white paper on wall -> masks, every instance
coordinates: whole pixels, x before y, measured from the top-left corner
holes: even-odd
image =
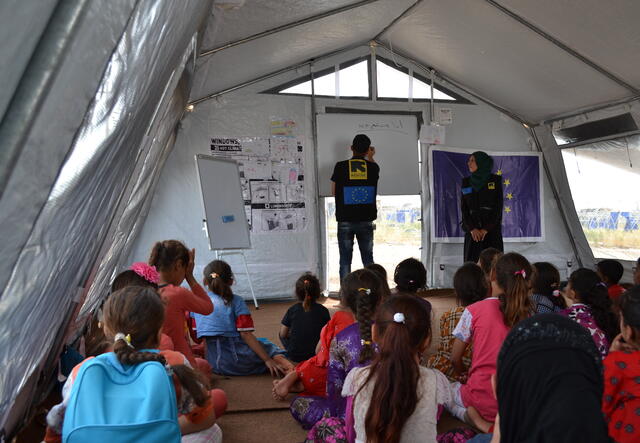
[[[305,204],[304,185],[304,151],[302,141],[292,137],[274,136],[270,137],[211,137],[210,153],[234,159],[238,162],[240,173],[245,212],[252,233],[259,234],[281,232],[299,232],[306,229],[307,216]]]

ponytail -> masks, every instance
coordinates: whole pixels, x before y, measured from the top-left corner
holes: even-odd
[[[114,342],[113,351],[120,362],[125,365],[134,365],[149,361],[155,361],[166,367],[167,363],[165,358],[161,354],[152,352],[141,352],[136,350],[157,346],[157,338],[164,321],[164,306],[159,296],[153,289],[146,287],[130,286],[113,293],[104,305],[104,321],[109,331],[117,331]],[[185,365],[175,365],[170,368],[181,386],[189,392],[198,406],[205,405],[209,396],[205,388],[207,384],[200,375]]]
[[[529,317],[533,312],[533,304],[530,298],[531,278],[533,271],[531,266],[525,257],[516,253],[507,253],[498,258],[495,265],[495,278],[497,283],[501,290],[499,297],[500,303],[500,307],[505,325],[510,328],[522,320]]]
[[[234,277],[231,268],[228,263],[220,260],[214,260],[204,267],[204,284],[208,289],[222,298],[225,305],[229,305],[233,298],[233,294],[231,287]]]
[[[307,272],[297,279],[295,286],[295,292],[296,296],[302,303],[303,308],[305,312],[309,312],[313,303],[321,296],[320,283],[317,277],[311,273]]]
[[[418,390],[420,371],[416,356],[421,350],[420,348],[431,334],[430,305],[412,296],[399,295],[391,298],[382,305],[376,317],[375,325],[379,338],[378,345],[380,351],[373,360],[367,379],[357,392],[356,397],[368,383],[374,383],[370,404],[365,417],[365,428],[368,442],[377,443],[396,443],[400,441],[402,428],[415,410],[419,401]]]
[[[573,272],[568,280],[572,288],[577,294],[579,301],[589,306],[594,319],[599,328],[603,331],[610,344],[619,332],[619,324],[616,316],[612,310],[612,302],[609,296],[606,285],[594,271],[585,268],[581,268]]]

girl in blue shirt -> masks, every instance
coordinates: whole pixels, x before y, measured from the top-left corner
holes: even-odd
[[[252,334],[255,329],[252,318],[244,300],[240,296],[233,294],[231,289],[234,279],[231,268],[226,262],[219,260],[214,260],[207,265],[204,270],[204,284],[208,289],[208,294],[214,305],[213,311],[210,315],[193,314],[196,321],[197,336],[206,340],[206,359],[211,365],[215,373],[226,375],[248,375],[264,373],[268,371],[274,376],[283,375],[294,367],[283,355],[286,352],[264,338],[259,340]]]

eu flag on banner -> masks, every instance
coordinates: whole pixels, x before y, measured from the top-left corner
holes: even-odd
[[[343,200],[345,205],[368,204],[374,203],[376,194],[374,186],[345,186],[343,189]]]
[[[505,241],[543,241],[542,200],[540,169],[540,153],[521,153],[487,152],[494,160],[493,173],[501,177],[503,193],[502,234]],[[470,175],[467,165],[467,160],[472,151],[451,150],[432,147],[430,168],[432,199],[432,224],[433,242],[461,242],[465,235],[461,227],[461,218],[460,203],[462,178]]]

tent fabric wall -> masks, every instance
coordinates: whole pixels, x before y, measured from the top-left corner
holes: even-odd
[[[201,280],[202,270],[207,263],[215,258],[214,252],[210,251],[202,226],[203,211],[199,193],[194,158],[195,154],[208,154],[211,136],[268,136],[270,132],[270,118],[275,117],[293,119],[296,123],[299,138],[303,141],[305,152],[305,188],[307,215],[307,227],[303,232],[262,235],[251,234],[252,249],[244,250],[257,298],[287,297],[292,294],[294,281],[304,272],[318,270],[317,213],[313,146],[311,138],[311,123],[309,99],[256,94],[256,89],[247,89],[201,105],[183,119],[175,147],[164,167],[144,228],[136,240],[129,262],[146,261],[153,243],[160,240],[174,238],[182,241],[190,248],[196,248],[196,267],[194,273],[197,280]],[[223,258],[232,266],[236,278],[234,292],[246,298],[251,297],[242,261],[236,257],[231,256]]]
[[[31,160],[31,164],[20,164],[14,175],[21,179],[46,176],[47,166],[55,183],[49,194],[51,183],[41,184],[39,193],[33,192],[30,186],[5,194],[13,199],[10,208],[20,208],[19,199],[32,202],[34,196],[43,195],[46,202],[27,232],[28,237],[8,280],[0,304],[0,365],[4,368],[0,377],[0,425],[10,431],[15,424],[17,410],[7,424],[13,401],[21,390],[34,387],[25,385],[30,376],[40,370],[44,359],[59,345],[77,304],[87,292],[86,283],[104,242],[110,243],[113,239],[105,238],[137,162],[145,159],[140,153],[147,138],[159,137],[153,149],[163,149],[180,114],[174,108],[162,131],[151,122],[163,91],[184,62],[184,54],[191,44],[193,36],[210,11],[211,1],[175,2],[137,2],[133,10],[124,8],[132,4],[110,2],[111,9],[100,2],[88,2],[97,8],[85,14],[88,40],[73,42],[90,55],[89,45],[100,48],[100,41],[117,45],[99,53],[111,56],[107,68],[76,53],[72,60],[79,65],[71,72],[61,71],[65,89],[49,106],[57,108],[55,117],[51,108],[42,129],[31,134],[32,142],[44,143],[52,126],[65,128],[66,133],[53,131],[61,148],[71,145],[71,137],[76,133],[70,152],[62,168],[52,158],[22,155],[20,162]],[[87,99],[92,99],[80,127],[64,125],[65,119],[73,115],[73,101],[64,99],[75,95],[68,90],[73,87]],[[70,115],[59,115],[60,103],[69,104]],[[91,92],[83,90],[85,79],[96,83]],[[8,230],[20,225],[15,223],[2,225]]]
[[[0,82],[3,86],[0,90],[0,117],[1,119],[38,43],[41,36],[45,30],[50,17],[57,5],[58,0],[44,0],[37,2],[27,2],[20,0],[6,0],[0,3],[0,17],[12,17],[12,20],[4,21],[0,27],[0,39],[3,43],[0,47],[0,60],[4,60],[0,67]]]

